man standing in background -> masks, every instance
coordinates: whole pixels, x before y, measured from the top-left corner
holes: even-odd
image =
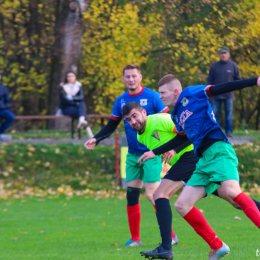
[[[220,61],[213,63],[210,69],[207,81],[208,85],[214,85],[241,79],[239,71],[238,66],[234,61],[229,60],[230,54],[228,47],[221,47],[219,53]],[[224,103],[225,111],[225,131],[227,137],[233,137],[232,133],[233,131],[233,104],[234,92],[227,93],[217,96],[212,99],[212,107],[217,123],[220,124],[220,119],[222,101]]]

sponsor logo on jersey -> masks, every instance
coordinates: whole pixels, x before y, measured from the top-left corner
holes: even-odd
[[[155,138],[160,141],[160,138],[157,131],[155,132],[154,132],[151,136]]]
[[[184,126],[185,121],[194,113],[187,110],[186,110],[182,112],[180,116],[180,121],[179,125]]]
[[[122,109],[125,104],[126,104],[124,99],[121,99],[121,107]]]
[[[147,104],[147,99],[140,99],[140,103],[142,106],[146,106]]]
[[[186,106],[189,102],[189,101],[185,96],[181,101],[181,103],[184,105],[182,106]]]

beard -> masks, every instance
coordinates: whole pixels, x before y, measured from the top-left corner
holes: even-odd
[[[145,129],[146,124],[145,120],[141,122],[138,122],[139,126],[137,127],[133,127],[134,129],[135,130],[139,132],[139,133],[143,133]]]

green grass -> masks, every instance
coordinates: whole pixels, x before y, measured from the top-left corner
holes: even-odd
[[[13,131],[6,134],[11,134],[13,140],[36,139],[62,139],[66,138],[70,139],[71,137],[71,131],[69,130],[58,130],[38,129],[32,129],[27,131],[19,132]],[[98,133],[100,131],[101,127],[102,126],[99,127],[91,128],[94,135]],[[83,139],[83,140],[87,138],[87,135],[85,130],[81,130],[81,139]],[[124,128],[121,124],[117,129],[121,133],[119,134],[124,133]],[[78,133],[76,127],[75,128],[74,138],[77,139],[78,137]],[[110,136],[114,138],[115,138],[115,133],[114,133]]]
[[[105,146],[99,145],[92,151],[87,151],[83,145],[75,145],[71,143],[66,143],[57,145],[45,145],[41,144],[37,145],[25,144],[7,144],[0,146],[0,181],[10,184],[9,188],[22,189],[26,186],[35,187],[39,187],[44,190],[51,187],[55,189],[62,184],[69,185],[76,190],[80,190],[88,188],[94,190],[101,189],[101,183],[103,189],[111,189],[112,184],[115,180],[115,148],[112,146]]]
[[[0,259],[9,260],[27,260],[50,259],[71,260],[90,259],[105,260],[109,259],[116,260],[129,260],[144,259],[139,256],[140,251],[154,249],[160,241],[160,237],[153,207],[146,199],[141,199],[142,218],[141,223],[141,238],[143,242],[143,246],[136,248],[124,248],[125,242],[130,238],[127,221],[126,210],[126,201],[118,199],[85,199],[77,197],[70,199],[63,198],[49,199],[38,198],[20,200],[0,201],[0,221],[1,225],[0,240]],[[235,209],[221,199],[211,196],[197,203],[197,207],[204,210],[203,213],[220,238],[230,246],[232,252],[223,259],[246,260],[257,259],[255,250],[260,249],[258,229],[246,218],[243,212]],[[194,260],[207,259],[209,247],[173,209],[173,227],[179,238],[179,245],[174,247],[174,260]],[[233,219],[235,216],[242,217],[241,221]],[[171,199],[172,207],[176,198]]]

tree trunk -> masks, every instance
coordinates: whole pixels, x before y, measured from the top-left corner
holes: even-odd
[[[50,79],[49,87],[48,106],[49,114],[51,115],[55,114],[58,108],[60,100],[59,99],[59,90],[60,84],[64,79],[65,75],[68,70],[71,70],[77,73],[77,68],[81,53],[81,38],[83,31],[83,13],[87,10],[88,0],[57,0],[56,12],[55,35],[55,42],[53,48],[52,55],[52,59]]]

